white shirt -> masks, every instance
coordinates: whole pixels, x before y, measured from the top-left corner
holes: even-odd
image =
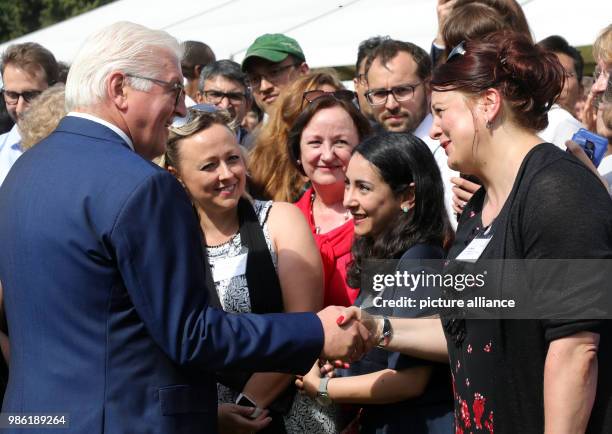
[[[107,127],[113,131],[121,137],[128,145],[134,151],[133,141],[128,137],[126,133],[115,125],[105,120],[93,115],[88,113],[78,112],[69,112],[66,116],[70,116],[87,119],[94,122],[98,123]]]
[[[21,155],[23,152],[20,145],[21,137],[17,124],[15,124],[10,131],[4,134],[0,135],[0,185],[2,184],[12,166]]]
[[[453,170],[448,167],[447,160],[447,156],[444,150],[440,145],[439,141],[430,138],[429,135],[433,120],[432,115],[428,114],[412,134],[424,141],[431,151],[440,170],[444,188],[444,194],[445,206],[453,229],[456,229],[457,225],[457,220],[452,205],[453,204],[452,199],[453,195],[452,190],[453,185],[450,180],[453,177],[459,177],[459,172]]]
[[[610,192],[612,193],[612,155],[606,155],[602,160],[597,168],[599,173],[608,183],[608,187]]]
[[[566,150],[565,141],[570,140],[575,132],[584,126],[567,111],[556,104],[554,104],[550,109],[548,113],[548,126],[537,134],[545,141],[552,143],[564,151]]]

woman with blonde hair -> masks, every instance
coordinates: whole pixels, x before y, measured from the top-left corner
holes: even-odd
[[[233,313],[261,313],[318,311],[322,306],[322,268],[317,249],[305,219],[293,205],[279,202],[250,200],[245,197],[246,171],[244,160],[235,135],[228,126],[229,118],[224,111],[208,112],[191,109],[184,125],[170,128],[164,165],[184,187],[194,206],[202,229],[208,279],[206,285],[211,304]],[[335,424],[330,410],[323,414],[313,401],[303,396],[294,396],[290,375],[274,373],[251,373],[246,366],[244,372],[223,372],[218,375],[219,420],[220,432],[233,434],[258,431],[267,425],[264,433],[335,432]],[[235,405],[255,407],[254,412],[245,414],[244,409]]]
[[[65,106],[65,85],[61,82],[50,87],[41,93],[32,103],[20,122],[20,130],[22,137],[21,146],[24,151],[29,149],[36,144],[48,136],[58,125],[60,121],[67,113]]]
[[[612,23],[600,32],[593,45],[593,57],[596,61],[596,65],[593,77],[594,81],[581,114],[581,122],[591,131],[596,131],[597,127],[597,104],[605,91],[610,78],[610,72],[612,69]]]
[[[289,158],[287,151],[287,140],[289,130],[302,110],[304,105],[303,95],[307,91],[322,90],[326,92],[333,92],[342,90],[348,94],[344,87],[332,71],[321,71],[309,73],[296,79],[281,95],[275,109],[267,122],[262,128],[249,155],[248,169],[250,174],[249,185],[250,191],[254,197],[270,199],[280,201],[295,202],[302,194],[306,181],[302,174],[294,167]]]

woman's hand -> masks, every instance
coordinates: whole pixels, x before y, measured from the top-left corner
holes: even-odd
[[[591,91],[588,95],[582,110],[579,116],[580,120],[587,130],[596,131],[597,115],[597,108],[596,99],[599,97]]]
[[[247,434],[259,431],[267,426],[272,420],[268,415],[268,411],[264,410],[257,418],[253,419],[249,417],[253,412],[254,408],[228,403],[218,405],[218,428],[220,434]]]
[[[451,183],[455,185],[452,187],[453,199],[452,197],[453,205],[453,209],[457,214],[461,214],[465,206],[474,194],[481,186],[466,179],[459,177],[451,177]]]
[[[316,361],[310,371],[306,375],[302,376],[298,376],[295,382],[296,387],[303,393],[314,399],[317,394],[321,377],[321,368],[318,361]]]

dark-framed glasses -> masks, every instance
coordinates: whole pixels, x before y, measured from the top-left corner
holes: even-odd
[[[273,68],[271,68],[267,71],[261,74],[248,74],[248,78],[251,86],[253,89],[257,89],[260,87],[262,78],[264,78],[269,82],[275,84],[283,78],[285,73],[290,68],[297,67],[301,64],[297,63],[291,63],[286,65]]]
[[[230,103],[235,104],[239,104],[243,102],[246,98],[246,94],[239,92],[224,92],[213,90],[203,91],[203,94],[206,101],[211,104],[220,104],[224,98],[227,98]]]
[[[10,105],[14,105],[17,104],[20,97],[27,103],[29,103],[43,92],[38,90],[33,90],[21,92],[17,92],[8,90],[3,88],[1,91],[2,94],[6,103]]]
[[[423,83],[423,82],[412,84],[404,84],[385,89],[374,89],[368,90],[365,94],[366,98],[370,104],[374,106],[386,104],[389,94],[392,94],[394,98],[397,102],[407,101],[413,98],[416,87]]]
[[[462,41],[454,47],[453,48],[450,52],[447,58],[447,62],[451,61],[454,58],[465,55],[466,52],[465,47],[465,41]]]
[[[124,74],[128,77],[150,81],[160,86],[165,87],[169,90],[176,92],[175,103],[175,107],[177,106],[180,98],[184,93],[184,86],[182,83],[174,82],[170,82],[155,78],[149,77],[133,74]]]

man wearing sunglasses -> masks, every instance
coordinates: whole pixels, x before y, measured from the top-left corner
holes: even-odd
[[[296,78],[308,72],[309,68],[305,60],[304,54],[300,46],[295,39],[282,34],[264,34],[256,39],[248,49],[242,64],[242,69],[248,76],[254,99],[257,104],[267,115],[283,89],[293,82]]]
[[[230,60],[224,59],[212,63],[204,67],[200,75],[198,90],[196,96],[197,103],[202,104],[209,104],[221,109],[227,110],[232,118],[231,127],[236,133],[238,141],[242,146],[247,142],[248,132],[241,125],[243,120],[251,106],[251,96],[246,75],[242,72],[239,64]]]
[[[381,42],[368,57],[365,64],[365,75],[368,89],[365,94],[374,118],[386,131],[411,132],[426,143],[432,152],[440,170],[445,188],[445,204],[452,223],[457,226],[452,207],[452,194],[450,178],[460,174],[449,169],[446,163],[447,157],[439,142],[431,139],[429,133],[432,121],[430,110],[430,94],[429,81],[432,69],[430,57],[423,49],[411,43],[390,39],[386,39]]]
[[[51,52],[38,44],[34,43],[23,43],[9,46],[3,54],[1,62],[2,66],[2,95],[8,114],[16,123],[10,131],[0,136],[0,186],[13,164],[22,153],[20,145],[21,138],[18,125],[22,115],[29,107],[32,100],[48,87],[56,82],[58,77],[58,68],[56,60]]]

